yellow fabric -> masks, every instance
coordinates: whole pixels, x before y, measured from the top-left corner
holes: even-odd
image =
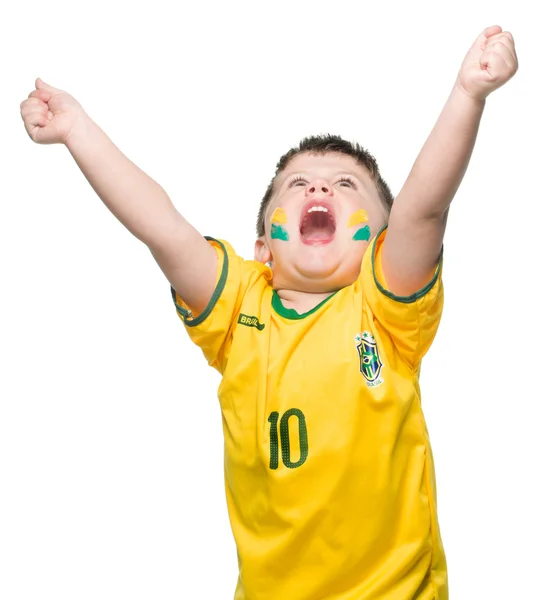
[[[416,297],[397,300],[378,288],[371,263],[374,248],[377,281],[385,286],[378,259],[385,232],[366,251],[358,281],[336,293],[301,319],[282,316],[279,302],[273,305],[272,272],[261,263],[241,260],[227,243],[227,282],[209,314],[200,324],[185,327],[194,342],[201,347],[209,363],[223,373],[219,391],[225,441],[225,480],[227,504],[239,558],[239,577],[234,600],[448,600],[446,563],[437,520],[435,481],[431,449],[420,402],[418,379],[419,365],[437,330],[444,301],[439,267],[432,282]],[[220,257],[220,270],[225,264],[220,245],[212,241]],[[177,308],[184,306],[176,294]],[[361,360],[368,360],[363,374]]]

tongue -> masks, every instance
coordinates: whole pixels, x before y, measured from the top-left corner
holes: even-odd
[[[302,236],[304,240],[322,240],[330,238],[332,235],[332,233],[326,230],[322,229],[306,229],[302,231]]]
[[[320,240],[329,239],[334,233],[335,227],[331,217],[329,217],[328,213],[317,211],[319,212],[308,213],[303,221],[301,228],[301,234],[304,240]]]

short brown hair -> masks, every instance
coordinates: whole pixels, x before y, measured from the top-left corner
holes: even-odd
[[[257,221],[257,236],[262,237],[265,232],[265,213],[274,191],[274,184],[278,175],[283,171],[295,156],[302,153],[323,154],[334,152],[351,156],[360,164],[364,166],[370,173],[386,211],[389,212],[394,199],[389,187],[381,176],[376,160],[369,152],[357,143],[352,143],[343,139],[339,136],[328,134],[305,137],[297,147],[292,148],[280,158],[277,164],[275,173],[260,204]]]

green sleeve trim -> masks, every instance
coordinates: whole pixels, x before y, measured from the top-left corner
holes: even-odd
[[[224,289],[227,280],[229,261],[226,249],[222,242],[211,237],[205,236],[206,241],[215,242],[219,244],[223,252],[224,257],[221,274],[212,296],[208,304],[202,312],[197,317],[193,318],[191,311],[179,305],[176,301],[176,293],[173,287],[171,286],[172,297],[176,307],[177,312],[187,326],[193,327],[198,325],[204,321],[214,308]]]
[[[394,294],[382,286],[380,282],[378,281],[375,268],[375,257],[377,245],[377,242],[382,233],[388,228],[386,224],[378,233],[375,238],[373,243],[371,260],[372,262],[372,270],[377,289],[386,296],[395,301],[408,304],[415,302],[427,294],[434,286],[440,274],[443,260],[443,246],[441,251],[437,268],[431,280],[422,288],[418,291],[408,296],[399,296]]]
[[[291,309],[284,307],[280,298],[276,291],[277,290],[273,290],[272,299],[272,306],[275,311],[281,316],[289,319],[296,320],[304,319],[315,312],[336,294],[339,290],[336,291],[326,298],[316,306],[310,310],[304,313],[300,314],[294,309]]]

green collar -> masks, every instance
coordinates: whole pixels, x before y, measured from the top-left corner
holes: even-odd
[[[277,290],[273,290],[272,302],[272,306],[276,312],[276,313],[285,318],[295,320],[299,320],[304,318],[310,315],[316,311],[335,295],[337,291],[332,294],[326,298],[312,309],[304,313],[300,314],[294,309],[284,307],[280,298],[276,291]]]

